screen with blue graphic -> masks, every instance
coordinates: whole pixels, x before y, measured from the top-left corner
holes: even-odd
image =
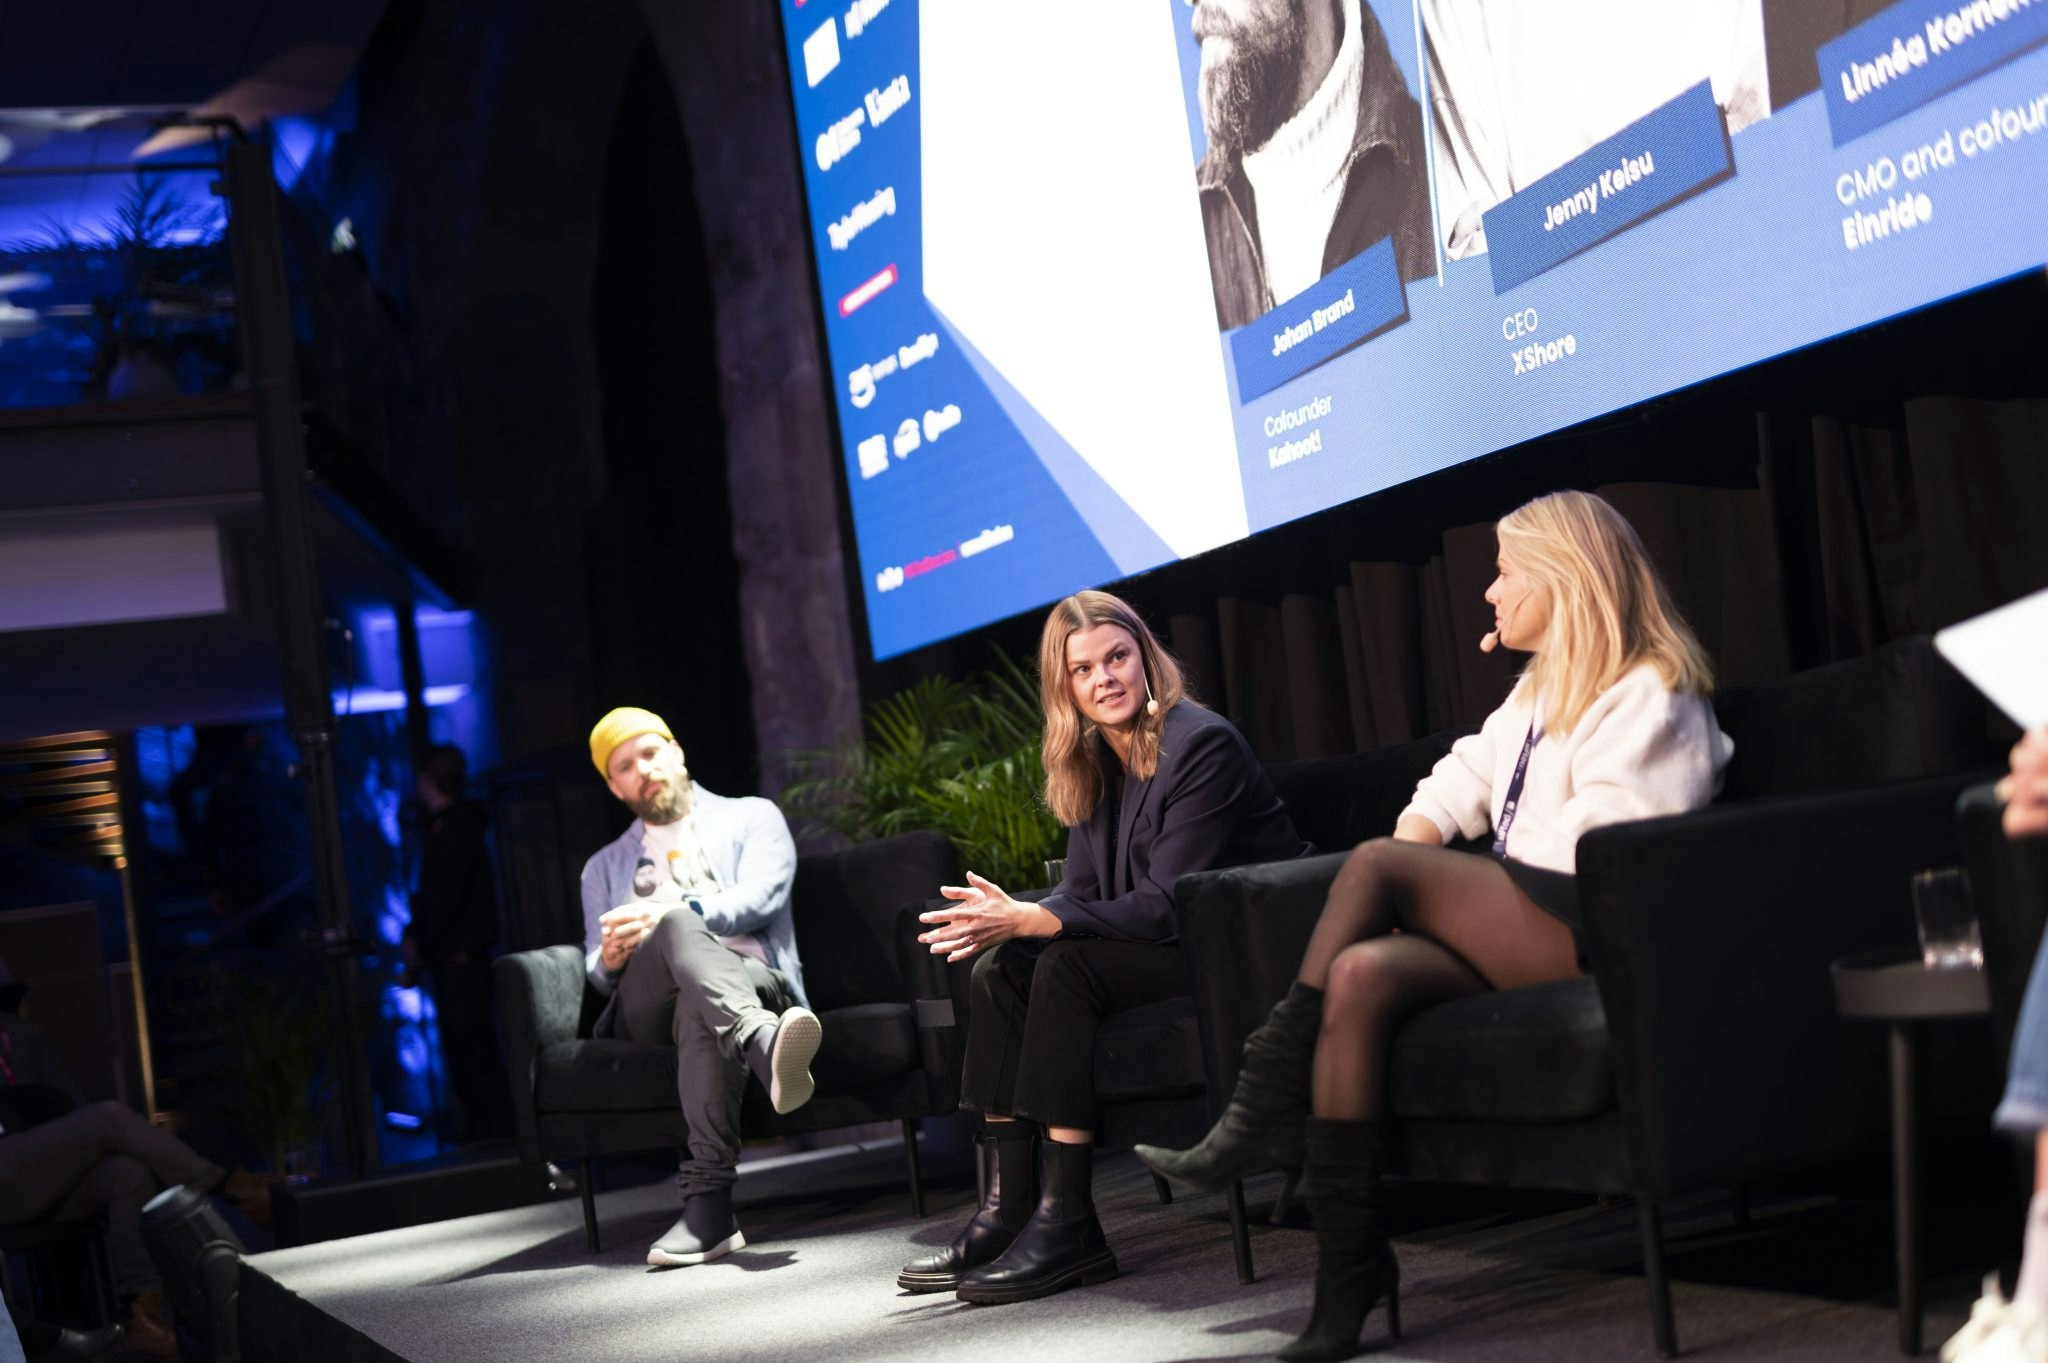
[[[882,659],[2034,267],[2048,254],[2048,0],[1849,0],[1823,8],[1761,0],[1151,0],[996,6],[969,0],[781,0],[824,326],[872,650]]]

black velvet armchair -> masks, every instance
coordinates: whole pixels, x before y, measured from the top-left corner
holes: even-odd
[[[913,1208],[922,1217],[924,1201],[916,1138],[916,1119],[947,1114],[956,1107],[960,1052],[942,968],[914,941],[916,907],[959,875],[958,858],[946,837],[919,831],[799,860],[791,897],[794,925],[810,1004],[823,1023],[824,1042],[813,1065],[818,1091],[808,1104],[789,1115],[775,1115],[758,1083],[748,1080],[741,1126],[747,1136],[791,1135],[890,1120],[902,1123]],[[504,956],[496,962],[499,1019],[513,1093],[518,1147],[523,1159],[579,1162],[587,1246],[595,1254],[599,1240],[588,1161],[592,1157],[680,1146],[686,1135],[675,1091],[675,1049],[587,1035],[602,1001],[587,982],[582,948],[562,945]]]
[[[1636,1199],[1656,1343],[1667,1356],[1677,1348],[1663,1259],[1659,1204],[1671,1196],[1822,1166],[1883,1136],[1880,1058],[1834,1015],[1827,966],[1842,955],[1912,940],[1909,875],[1959,861],[1955,798],[1992,755],[1981,703],[1922,639],[1718,699],[1719,721],[1737,745],[1720,800],[1701,812],[1596,829],[1579,843],[1578,869],[1590,971],[1588,977],[1458,1000],[1419,1013],[1398,1032],[1390,1059],[1389,1096],[1401,1164],[1410,1179],[1627,1195]],[[1290,982],[1342,855],[1205,873],[1183,879],[1176,895],[1195,988],[1208,1102],[1217,1112],[1234,1087],[1244,1041]],[[1274,779],[1305,831],[1334,847],[1391,830],[1377,800],[1350,795],[1345,803],[1374,817],[1333,837],[1301,802],[1328,799],[1281,768]]]

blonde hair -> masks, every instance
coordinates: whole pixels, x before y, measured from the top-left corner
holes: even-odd
[[[1045,723],[1042,747],[1046,804],[1062,825],[1071,827],[1087,821],[1104,795],[1101,770],[1090,745],[1096,726],[1082,717],[1073,699],[1066,658],[1068,640],[1073,634],[1104,624],[1121,627],[1135,640],[1157,714],[1139,710],[1126,764],[1130,774],[1147,780],[1157,771],[1161,738],[1168,714],[1188,693],[1178,662],[1163,647],[1137,612],[1119,597],[1091,589],[1066,598],[1053,607],[1042,631],[1039,654],[1041,700]]]
[[[1500,554],[1550,595],[1550,619],[1539,650],[1523,671],[1523,684],[1532,688],[1544,710],[1542,721],[1546,730],[1569,733],[1598,695],[1639,665],[1650,664],[1670,690],[1710,695],[1714,686],[1710,661],[1671,600],[1667,588],[1630,524],[1604,499],[1584,492],[1564,491],[1537,498],[1503,517],[1496,525]]]

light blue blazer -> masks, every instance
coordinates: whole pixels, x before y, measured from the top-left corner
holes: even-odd
[[[790,893],[798,855],[782,811],[770,800],[756,797],[722,797],[692,782],[698,837],[722,889],[689,901],[699,908],[709,930],[720,936],[752,935],[762,942],[770,966],[784,975],[801,1003],[806,1000],[790,910]],[[609,997],[616,985],[616,977],[606,971],[600,960],[599,918],[610,909],[633,902],[633,870],[642,853],[643,822],[636,818],[618,839],[599,850],[586,863],[581,875],[587,970],[594,987]]]

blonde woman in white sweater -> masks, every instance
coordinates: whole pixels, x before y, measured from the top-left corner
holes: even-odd
[[[1627,522],[1598,496],[1564,491],[1531,501],[1498,522],[1498,575],[1486,594],[1497,623],[1481,647],[1505,646],[1532,656],[1505,702],[1423,779],[1391,836],[1359,845],[1338,872],[1292,990],[1247,1042],[1243,1073],[1228,1109],[1204,1141],[1185,1152],[1142,1146],[1137,1151],[1155,1170],[1202,1187],[1218,1187],[1263,1168],[1302,1169],[1320,1245],[1314,1307],[1307,1331],[1279,1354],[1289,1360],[1340,1359],[1355,1353],[1364,1317],[1385,1297],[1391,1333],[1398,1337],[1398,1268],[1383,1225],[1380,1173],[1386,1148],[1384,1071],[1390,1036],[1414,1012],[1452,998],[1580,975],[1574,871],[1576,841],[1601,824],[1683,812],[1709,802],[1733,747],[1714,721],[1711,668]],[[1490,848],[1491,856],[1445,849],[1460,837]]]

